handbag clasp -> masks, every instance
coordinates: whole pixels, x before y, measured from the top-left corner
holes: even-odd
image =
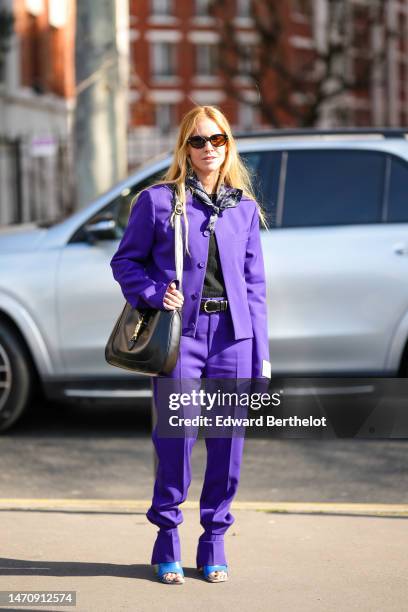
[[[129,348],[133,348],[134,344],[136,343],[137,339],[141,326],[144,321],[144,312],[140,317],[135,327],[133,334],[130,339],[128,344]]]

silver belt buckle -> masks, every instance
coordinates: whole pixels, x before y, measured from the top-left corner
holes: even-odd
[[[217,303],[217,300],[209,299],[204,302],[204,306],[203,307],[205,312],[207,313],[216,312],[215,310],[207,310],[207,304],[210,302]]]

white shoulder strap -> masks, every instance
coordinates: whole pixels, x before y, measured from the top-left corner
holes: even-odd
[[[181,202],[177,199],[175,186],[173,188],[173,209],[175,214],[174,217],[175,243],[175,255],[176,273],[176,277],[179,282],[179,291],[182,292],[183,263],[183,240],[182,231],[181,216],[183,212],[183,207]]]

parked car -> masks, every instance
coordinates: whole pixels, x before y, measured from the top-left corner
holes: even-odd
[[[271,362],[274,376],[407,376],[408,358],[408,139],[403,130],[286,130],[272,133],[250,134],[237,138],[239,152],[253,174],[256,193],[267,212],[271,230],[261,230],[267,278]],[[150,395],[150,378],[108,366],[104,357],[105,342],[125,301],[118,284],[113,279],[109,264],[127,224],[130,203],[134,194],[160,178],[172,160],[168,153],[141,168],[88,206],[59,223],[47,227],[34,224],[4,227],[0,233],[0,430],[8,429],[22,414],[33,390],[38,389],[49,399],[133,399]]]

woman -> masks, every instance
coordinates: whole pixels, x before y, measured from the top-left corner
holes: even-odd
[[[125,233],[111,263],[114,277],[118,282],[127,301],[134,307],[182,309],[182,331],[178,361],[168,378],[178,379],[223,378],[270,378],[265,276],[259,229],[259,218],[266,225],[263,211],[255,200],[247,170],[239,158],[229,123],[221,111],[212,106],[197,106],[185,114],[180,126],[172,164],[162,181],[136,195]],[[149,521],[159,527],[151,561],[156,568],[160,582],[179,584],[184,582],[178,528],[183,519],[179,506],[186,498],[191,479],[190,457],[195,437],[165,438],[157,436],[157,426],[151,435],[159,458],[152,503],[146,515]],[[208,582],[227,581],[228,569],[224,548],[224,534],[234,520],[229,508],[238,486],[244,440],[243,436],[226,438],[206,438],[207,463],[200,503],[200,521],[204,531],[198,542],[196,566]],[[185,244],[182,294],[175,278],[174,236],[172,205],[172,187],[183,205],[182,225]],[[161,376],[153,379],[154,396],[157,400],[157,386]]]

